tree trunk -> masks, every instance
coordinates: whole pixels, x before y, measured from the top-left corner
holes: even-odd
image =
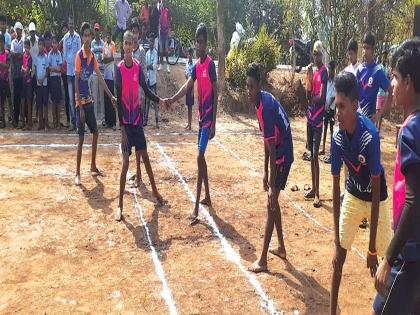
[[[224,27],[225,5],[224,0],[217,0],[216,8],[217,20],[217,44],[218,66],[218,85],[219,99],[222,100],[226,91],[225,67],[225,44]]]
[[[375,12],[376,0],[369,0],[368,3],[368,14],[367,12],[368,27],[367,31],[373,32],[373,26],[375,22]]]

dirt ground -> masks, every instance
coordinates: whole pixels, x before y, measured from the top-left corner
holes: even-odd
[[[328,165],[321,162],[321,197],[324,207],[316,209],[303,198],[303,186],[310,183],[310,164],[301,160],[305,144],[305,118],[291,119],[295,159],[285,191],[280,195],[280,201],[288,260],[284,261],[269,255],[269,272],[253,276],[244,271],[261,253],[264,232],[266,195],[262,190],[263,144],[256,120],[240,115],[219,115],[216,138],[210,142],[206,155],[214,208],[201,211],[201,223],[191,228],[186,219],[193,207],[191,192],[195,195],[197,122],[194,114],[194,132],[183,132],[186,121],[185,108],[180,106],[175,110],[162,113],[164,120],[159,131],[147,126],[148,149],[158,188],[168,204],[156,207],[144,167],[142,171],[145,185],[134,191],[127,182],[124,203],[124,221],[114,222],[113,213],[118,204],[119,180],[121,161],[118,148],[120,133],[101,128],[97,161],[98,167],[105,172],[103,177],[91,177],[89,172],[91,135],[87,136],[82,162],[82,187],[73,186],[77,137],[64,131],[51,131],[47,133],[19,132],[9,129],[0,131],[0,314],[259,314],[281,312],[288,314],[327,314],[332,270],[331,263],[333,255],[332,179]],[[364,259],[359,256],[367,251],[369,232],[361,229],[345,264],[339,300],[341,314],[370,314],[375,289]],[[389,123],[385,123],[381,149],[390,193],[395,152],[395,130]],[[172,78],[182,81],[182,67],[176,67],[170,74],[161,74],[161,80]],[[177,87],[168,84],[157,89],[165,97]],[[296,183],[300,192],[291,192],[290,187]],[[135,172],[133,156],[130,165],[131,172]],[[272,247],[278,245],[274,233]]]

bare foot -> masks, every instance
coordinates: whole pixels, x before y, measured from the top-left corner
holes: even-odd
[[[103,175],[101,171],[95,166],[96,167],[91,167],[91,170],[92,176],[101,176]]]
[[[261,260],[256,260],[249,268],[248,266],[248,271],[254,272],[255,273],[266,272],[268,271],[267,264],[263,264],[259,261]]]
[[[316,196],[314,201],[313,206],[316,208],[320,208],[322,204],[319,198],[319,197]]]
[[[161,195],[160,196],[159,192],[155,191],[154,193],[153,191],[153,196],[157,199],[157,203],[160,205],[163,205],[163,199]]]
[[[212,205],[210,197],[205,197],[204,199],[199,202],[203,205],[205,205],[211,207]]]
[[[279,257],[280,258],[284,260],[287,260],[286,255],[286,251],[284,247],[279,247],[276,249],[270,249],[269,252],[274,255]]]
[[[193,213],[193,215],[192,213],[189,217],[188,215],[188,220],[190,221],[190,225],[193,226],[199,223],[200,221],[198,217],[198,215]]]
[[[315,198],[315,190],[311,189],[313,190],[311,190],[304,195],[304,196],[306,199],[310,199]]]

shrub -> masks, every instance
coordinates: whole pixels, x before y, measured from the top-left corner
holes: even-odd
[[[261,76],[265,81],[268,73],[274,69],[275,69],[279,59],[280,51],[279,45],[274,37],[270,37],[267,32],[265,26],[262,26],[255,40],[244,44],[241,48],[235,49],[229,53],[226,59],[226,77],[229,83],[234,87],[244,88],[246,81],[246,69],[248,65],[253,62],[259,63],[261,67]]]

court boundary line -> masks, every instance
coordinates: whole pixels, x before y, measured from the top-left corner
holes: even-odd
[[[151,252],[152,260],[154,265],[155,273],[161,282],[162,284],[161,296],[165,301],[169,309],[169,313],[172,315],[177,315],[179,314],[171,291],[167,282],[162,264],[159,258],[150,235],[149,230],[147,223],[144,218],[143,210],[138,200],[137,195],[138,188],[131,188],[129,190],[134,197],[135,203],[135,207],[137,216],[143,226],[149,245]],[[128,170],[127,175],[129,179],[132,173]],[[119,150],[120,156],[122,152],[120,145]]]
[[[199,208],[212,229],[213,235],[217,236],[221,244],[222,250],[225,254],[227,260],[233,262],[246,277],[246,278],[254,288],[260,299],[260,304],[262,308],[267,310],[272,314],[284,314],[284,310],[279,312],[275,309],[274,302],[268,296],[255,276],[248,271],[241,262],[240,254],[235,250],[220,231],[214,219],[205,207],[200,204]],[[170,171],[177,177],[179,182],[186,192],[190,200],[195,204],[195,196],[183,178],[180,172],[176,169],[175,163],[165,151],[162,145],[155,141],[151,142],[157,149],[161,155]]]
[[[324,231],[332,233],[334,230],[324,225],[302,207],[295,202],[285,190],[283,190],[284,195],[288,198],[289,202],[305,216],[308,219],[314,223],[320,228]],[[250,170],[253,175],[262,176],[261,172],[258,171],[241,158],[237,153],[229,149],[223,144],[218,140],[215,139],[215,143],[224,151],[236,159],[244,166]],[[358,256],[364,260],[366,260],[366,258],[356,247],[352,246],[351,248]]]

